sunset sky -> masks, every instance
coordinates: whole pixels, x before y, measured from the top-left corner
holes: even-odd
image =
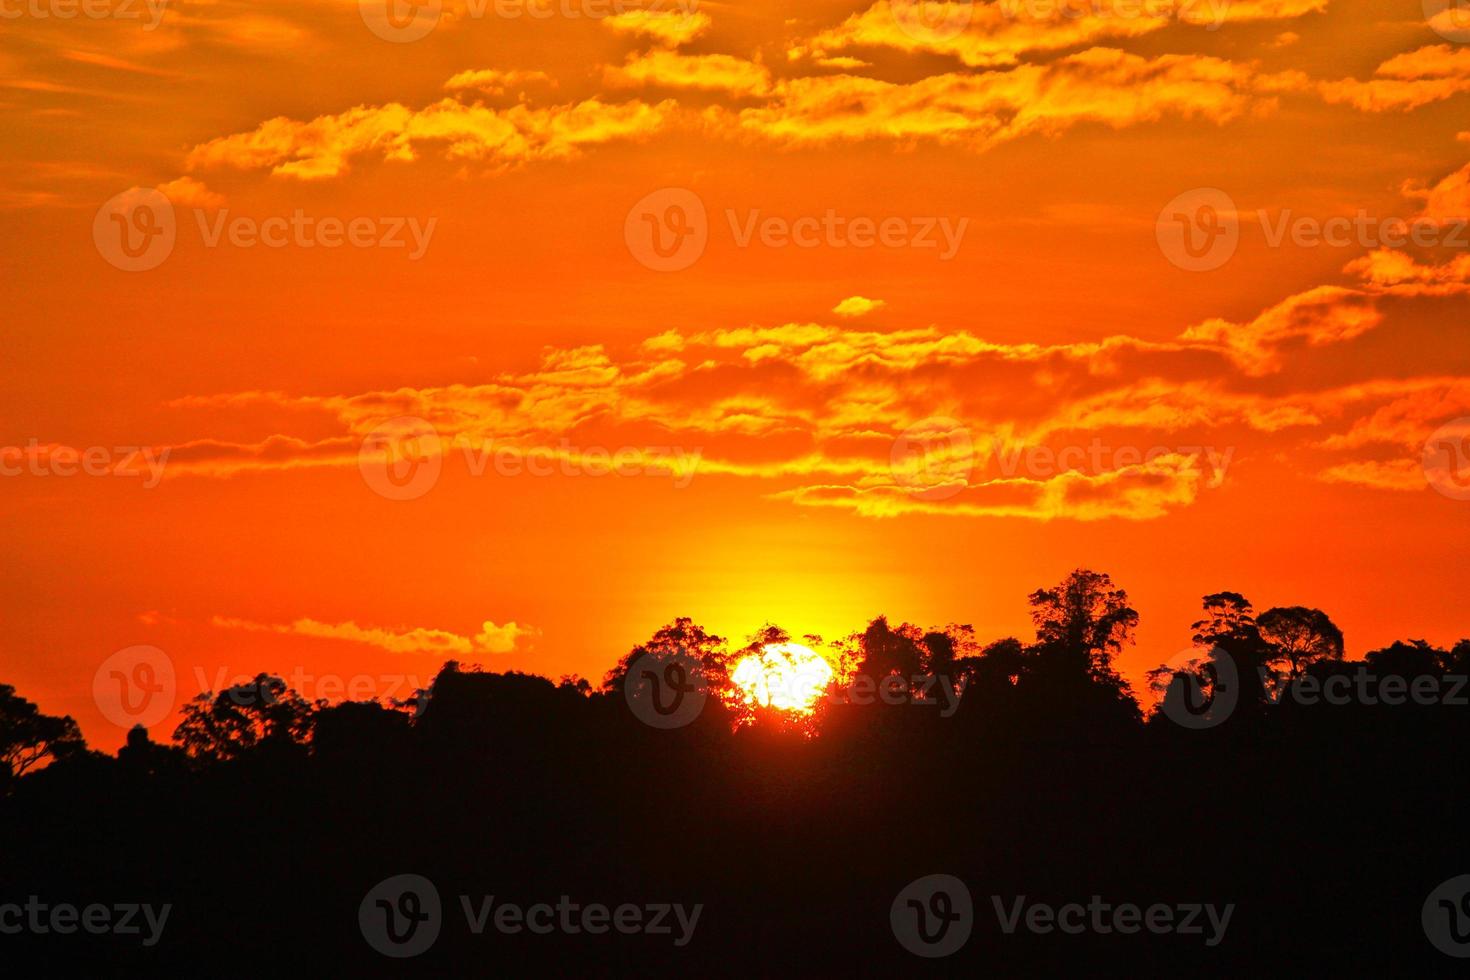
[[[929,626],[971,622],[981,640],[1031,635],[1025,595],[1082,565],[1111,573],[1142,615],[1137,644],[1119,662],[1132,681],[1186,646],[1202,594],[1230,588],[1268,606],[1317,605],[1335,618],[1352,656],[1410,635],[1445,644],[1465,635],[1470,479],[1426,465],[1425,445],[1464,449],[1470,419],[1470,10],[1431,0],[1017,0],[919,5],[902,0],[720,3],[486,0],[390,10],[373,1],[91,0],[0,0],[0,110],[4,115],[0,221],[4,338],[1,451],[0,678],[109,749],[125,735],[93,704],[93,676],[113,652],[144,643],[166,652],[178,675],[178,699],[266,669],[321,697],[320,676],[428,681],[445,659],[598,681],[619,655],[680,614],[741,642],[765,622],[833,639],[879,615]],[[422,458],[417,472],[381,454]]]

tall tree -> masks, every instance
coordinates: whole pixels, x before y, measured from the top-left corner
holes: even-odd
[[[85,751],[85,743],[75,721],[69,716],[52,716],[42,713],[35,704],[16,694],[13,686],[0,684],[0,793],[13,781],[38,766]]]
[[[722,690],[727,684],[730,658],[724,638],[706,631],[689,617],[677,617],[673,622],[657,630],[648,641],[633,648],[605,675],[602,686],[604,691],[621,694],[629,670],[633,663],[646,655],[662,660],[678,657],[691,658],[698,666],[705,683],[714,690]]]
[[[1126,591],[1116,587],[1108,575],[1078,568],[1054,588],[1036,590],[1029,598],[1037,634],[1037,645],[1050,658],[1061,658],[1070,666],[1083,669],[1095,679],[1117,680],[1112,660],[1124,645],[1131,642],[1139,620],[1138,613],[1130,606]]]
[[[316,711],[325,702],[314,704],[305,700],[279,677],[261,673],[252,680],[217,693],[204,692],[191,699],[182,710],[183,718],[173,734],[173,740],[193,758],[210,762],[239,758],[258,748],[304,747],[310,735]]]
[[[1289,679],[1299,678],[1308,665],[1324,660],[1342,660],[1344,653],[1343,633],[1323,611],[1313,608],[1294,606],[1273,608],[1261,614],[1256,623],[1263,639],[1273,650],[1269,663],[1276,668],[1284,668]]]

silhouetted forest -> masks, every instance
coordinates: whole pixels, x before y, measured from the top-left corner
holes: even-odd
[[[1233,591],[1204,596],[1192,649],[1150,674],[1153,692],[1132,691],[1114,665],[1139,623],[1126,593],[1103,574],[1082,570],[1029,596],[1035,637],[982,640],[967,624],[925,629],[877,617],[862,632],[829,643],[767,626],[741,646],[679,618],[621,657],[599,683],[444,665],[429,689],[400,703],[308,701],[271,675],[188,701],[167,744],[136,728],[115,757],[88,749],[72,719],[45,715],[11,687],[0,686],[0,922],[6,902],[170,905],[159,935],[22,930],[0,935],[0,968],[187,975],[522,974],[857,975],[1159,975],[1167,969],[1202,975],[1463,975],[1466,962],[1439,950],[1425,933],[1434,914],[1470,954],[1470,899],[1429,899],[1442,882],[1470,872],[1466,827],[1469,639],[1446,649],[1409,639],[1348,661],[1342,634],[1322,610],[1290,606],[1259,611]],[[770,644],[794,641],[817,649],[840,669],[808,715],[753,705],[731,686],[732,666]],[[1089,903],[1096,895],[1109,904],[1234,907],[1226,929],[1168,930],[1004,928],[1015,905]],[[490,895],[495,903],[701,906],[693,928],[633,931],[472,927]],[[900,915],[950,915],[951,901],[899,900],[912,881],[941,873],[963,881],[974,901],[968,940],[946,956],[914,955],[898,937]],[[435,913],[422,897],[377,896],[380,883],[408,873],[432,881],[440,906],[433,941],[411,958],[383,954],[367,934],[387,929],[394,944]]]

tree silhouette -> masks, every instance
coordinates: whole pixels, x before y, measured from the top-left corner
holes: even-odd
[[[1065,661],[1068,667],[1085,672],[1094,678],[1111,682],[1117,679],[1112,658],[1131,641],[1139,620],[1138,613],[1129,606],[1127,592],[1115,587],[1109,575],[1078,568],[1054,588],[1035,590],[1029,598],[1039,646],[1053,661]]]
[[[678,617],[671,623],[661,628],[646,642],[634,647],[605,675],[602,686],[605,692],[622,693],[630,667],[642,656],[651,656],[659,661],[668,661],[674,658],[689,658],[698,666],[703,685],[721,690],[727,684],[731,658],[727,650],[725,638],[707,632],[688,617]]]
[[[1273,668],[1279,669],[1284,666],[1288,679],[1298,678],[1307,666],[1321,660],[1342,660],[1344,653],[1344,642],[1342,633],[1325,613],[1317,609],[1298,606],[1272,608],[1261,614],[1256,622],[1261,638],[1275,650],[1268,662]]]
[[[16,694],[14,686],[0,684],[0,792],[4,792],[11,783],[28,772],[51,761],[62,759],[86,751],[85,742],[75,721],[69,716],[52,716],[42,713],[35,704]]]
[[[516,976],[636,972],[639,976],[763,975],[820,954],[824,974],[911,973],[912,954],[887,938],[894,894],[919,877],[951,872],[997,896],[1099,896],[1142,901],[1250,899],[1252,907],[1207,954],[1187,936],[988,935],[955,953],[954,973],[981,963],[1000,975],[1163,972],[1254,973],[1263,962],[1310,965],[1313,975],[1440,975],[1417,914],[1430,885],[1463,871],[1464,833],[1452,816],[1470,803],[1461,773],[1470,717],[1447,699],[1463,689],[1443,676],[1470,665],[1470,639],[1446,647],[1408,639],[1347,661],[1329,619],[1317,610],[1285,605],[1258,616],[1240,592],[1206,595],[1191,664],[1153,672],[1167,703],[1189,678],[1226,678],[1239,663],[1244,705],[1192,724],[1176,712],[1143,717],[1114,663],[1138,623],[1125,592],[1104,575],[1081,569],[1031,597],[1035,642],[1006,637],[981,644],[967,625],[928,630],[880,616],[833,644],[803,637],[846,680],[863,666],[899,686],[896,674],[950,673],[964,695],[931,700],[819,699],[815,709],[734,711],[724,697],[699,698],[697,716],[664,728],[627,698],[629,671],[683,656],[720,674],[736,657],[791,638],[767,623],[739,651],[682,617],[618,659],[605,684],[444,664],[422,696],[401,704],[308,702],[271,674],[187,702],[171,746],[134,727],[115,758],[84,750],[71,719],[51,719],[0,686],[0,780],[0,908],[29,896],[165,897],[180,908],[155,948],[126,936],[0,935],[0,953],[13,973],[33,948],[61,975],[186,973],[202,962],[226,962],[243,934],[272,936],[271,951],[303,976],[382,972],[380,917],[359,915],[373,885],[412,872],[437,886],[444,926],[422,965],[433,974],[490,970]],[[447,928],[464,897],[497,901],[698,900],[708,907],[688,948],[614,929],[567,938]],[[1299,674],[1294,693],[1333,690],[1333,697],[1264,699],[1253,668]],[[1391,700],[1390,675],[1437,679],[1415,703]],[[404,917],[428,911],[394,901]]]
[[[204,762],[215,762],[236,759],[259,749],[287,749],[304,745],[310,736],[315,706],[305,700],[279,677],[261,673],[252,680],[229,688],[219,693],[203,692],[186,703],[182,710],[183,718],[173,734],[173,739],[191,758]]]
[[[861,655],[859,673],[872,678],[881,678],[893,674],[908,677],[921,673],[924,668],[925,651],[922,646],[922,633],[916,628],[905,624],[896,629],[890,627],[886,616],[879,616],[870,623],[859,639]]]
[[[1224,677],[1233,677],[1238,691],[1235,713],[1236,719],[1256,715],[1267,700],[1268,682],[1276,676],[1270,665],[1276,654],[1275,649],[1263,638],[1250,601],[1240,593],[1225,591],[1204,596],[1201,603],[1206,617],[1192,624],[1193,642],[1207,651],[1206,658],[1198,665],[1209,677],[1198,675],[1205,686],[1212,689]],[[1223,654],[1232,661],[1227,669],[1218,663]]]

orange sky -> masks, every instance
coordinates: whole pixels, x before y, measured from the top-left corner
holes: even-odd
[[[1134,597],[1143,625],[1121,664],[1133,680],[1184,646],[1202,593],[1237,589],[1258,605],[1320,605],[1344,628],[1350,656],[1408,635],[1447,643],[1469,632],[1462,613],[1470,495],[1423,463],[1426,439],[1470,433],[1470,233],[1470,19],[1433,1],[1237,0],[959,3],[655,3],[555,0],[536,17],[511,1],[433,5],[389,20],[375,4],[93,1],[105,16],[64,16],[68,0],[5,0],[0,47],[0,247],[6,348],[0,429],[6,561],[0,568],[0,677],[108,749],[124,735],[92,703],[93,674],[114,650],[150,643],[172,658],[181,697],[258,669],[299,677],[319,697],[322,676],[428,679],[448,655],[499,668],[600,677],[620,653],[678,614],[740,639],[769,619],[796,633],[845,634],[879,613],[927,625],[970,621],[982,639],[1029,633],[1025,595],[1081,564],[1106,571]],[[410,500],[375,493],[382,422],[423,419],[438,480]],[[115,213],[139,236],[160,200],[174,221],[173,248],[129,272]],[[124,462],[142,446],[162,475],[63,475],[71,450],[93,450],[98,470]],[[676,269],[657,271],[649,221],[693,231]],[[586,475],[587,454],[622,451],[624,475]],[[359,243],[325,247],[321,222],[357,223]],[[1313,243],[1310,228],[1335,217],[1355,222],[1343,238]],[[560,454],[550,476],[520,471],[546,451]],[[1396,219],[1421,239],[1386,244]],[[793,244],[770,218],[814,235]]]

